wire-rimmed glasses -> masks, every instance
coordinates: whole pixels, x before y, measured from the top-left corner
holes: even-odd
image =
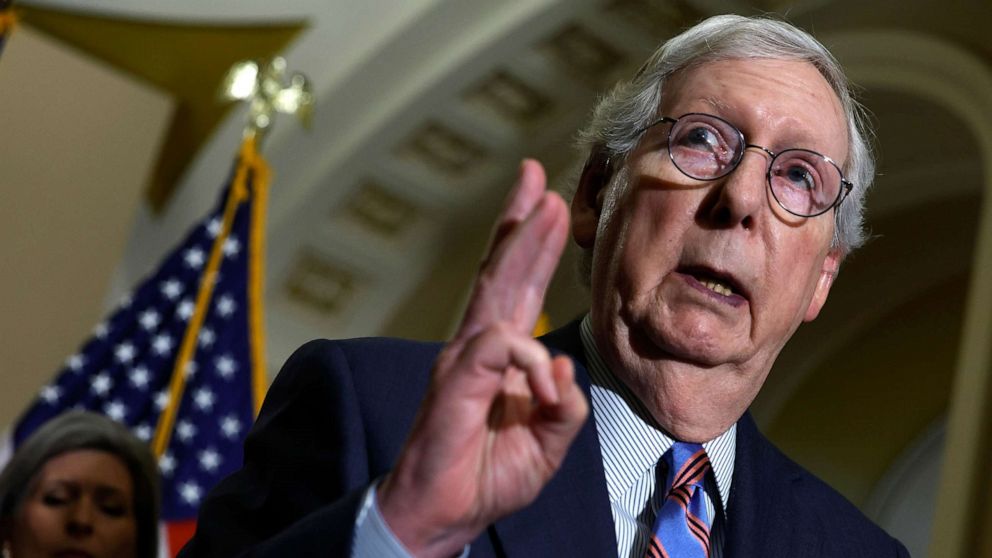
[[[662,117],[641,131],[662,123],[670,123],[667,145],[670,159],[678,170],[688,177],[703,181],[719,179],[733,172],[742,160],[746,148],[757,148],[770,156],[766,179],[773,196],[783,209],[798,217],[813,217],[824,213],[840,204],[853,187],[853,183],[845,179],[839,167],[831,158],[811,150],[802,148],[791,148],[776,153],[764,147],[746,143],[743,133],[733,125],[720,117],[703,113],[689,113],[676,118]]]

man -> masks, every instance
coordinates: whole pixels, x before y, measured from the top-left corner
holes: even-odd
[[[346,556],[350,555],[481,556],[907,556],[904,548],[862,516],[850,503],[786,458],[759,434],[746,412],[784,344],[802,322],[814,319],[824,303],[843,257],[861,243],[862,198],[874,172],[859,114],[837,64],[816,40],[785,23],[725,15],[709,19],[666,43],[629,83],[620,84],[598,107],[583,137],[591,152],[571,205],[571,235],[590,255],[592,306],[587,317],[537,341],[529,336],[568,231],[568,210],[560,197],[547,191],[540,165],[526,160],[498,224],[461,326],[447,346],[383,339],[310,343],[293,355],[274,384],[246,448],[244,469],[221,483],[204,504],[197,534],[184,556]]]

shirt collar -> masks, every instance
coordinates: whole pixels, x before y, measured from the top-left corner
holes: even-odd
[[[590,318],[588,313],[581,322],[581,338],[587,359],[588,369],[592,385],[592,396],[597,430],[603,450],[607,486],[611,501],[616,501],[637,479],[647,469],[653,467],[674,442],[653,419],[641,401],[612,372],[603,360],[593,337]],[[734,468],[736,441],[736,422],[729,429],[712,440],[702,444],[710,460],[723,510],[727,509]]]

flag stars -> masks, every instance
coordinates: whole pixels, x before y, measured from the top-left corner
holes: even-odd
[[[127,364],[131,363],[136,355],[136,350],[133,344],[129,342],[123,342],[115,347],[114,354],[117,361],[122,364]]]
[[[143,366],[139,366],[132,370],[129,375],[129,379],[132,385],[137,389],[144,390],[147,386],[150,380],[150,374],[147,368]]]
[[[201,469],[209,473],[215,473],[222,461],[221,457],[213,448],[209,448],[199,453],[198,457]]]
[[[100,397],[104,396],[109,392],[113,385],[113,383],[109,375],[105,371],[99,373],[92,378],[90,382],[92,392]]]
[[[159,313],[152,309],[148,309],[139,315],[139,323],[143,329],[150,332],[157,328],[161,321]]]
[[[126,416],[127,410],[126,406],[119,400],[114,400],[103,407],[104,414],[110,418],[118,422],[123,422]]]
[[[58,386],[54,385],[49,385],[44,387],[41,391],[40,396],[46,403],[52,405],[56,404],[61,396],[61,390]]]
[[[106,337],[109,331],[108,324],[104,321],[96,325],[93,331],[94,336],[102,339]]]
[[[72,370],[76,372],[80,371],[85,365],[87,361],[86,357],[83,355],[78,353],[69,357],[66,362],[66,366]]]
[[[182,285],[177,279],[169,279],[161,284],[160,289],[161,294],[171,301],[179,297],[182,293]]]
[[[229,295],[225,294],[219,298],[216,304],[216,309],[222,318],[226,318],[235,312],[237,306],[233,298]]]
[[[176,461],[171,452],[165,452],[159,460],[159,468],[163,476],[171,476],[176,467]]]
[[[204,348],[208,348],[212,346],[216,339],[216,335],[212,329],[205,327],[203,327],[198,335],[198,340],[200,347]]]
[[[119,308],[125,309],[129,307],[133,301],[133,297],[132,297],[131,293],[125,293],[121,298],[118,304]]]
[[[184,373],[186,378],[189,379],[193,378],[196,374],[198,370],[198,366],[196,362],[192,360],[187,361],[184,367]]]
[[[150,441],[152,437],[152,430],[150,426],[146,423],[142,423],[133,429],[135,436],[144,441]]]
[[[223,355],[214,360],[217,373],[225,380],[230,380],[236,371],[237,369],[237,365],[233,358],[228,355]]]
[[[202,490],[196,483],[192,481],[182,483],[179,487],[179,493],[182,499],[189,505],[194,506],[198,504],[202,496]]]
[[[240,243],[236,237],[230,237],[223,242],[222,248],[224,255],[229,258],[234,258],[240,253],[241,247]]]
[[[195,306],[192,300],[188,298],[181,301],[178,305],[176,311],[176,315],[180,320],[186,321],[190,319],[193,315]]]
[[[208,223],[206,228],[208,236],[211,238],[216,238],[221,231],[222,225],[222,220],[218,217],[212,217]]]
[[[235,415],[228,415],[221,420],[220,428],[223,435],[227,438],[233,440],[237,438],[242,429],[242,424]]]
[[[176,426],[176,435],[181,442],[188,443],[194,438],[197,432],[196,426],[187,420],[180,420]]]
[[[205,256],[203,251],[199,248],[194,247],[185,251],[183,255],[183,259],[187,267],[196,270],[200,269],[205,262]]]
[[[154,404],[157,410],[161,412],[163,410],[167,407],[170,401],[170,396],[168,392],[164,390],[162,390],[155,395]]]
[[[194,395],[194,403],[199,410],[207,412],[213,408],[215,401],[215,394],[209,389],[204,387],[197,390]]]
[[[163,356],[168,354],[171,350],[173,346],[173,339],[167,334],[163,333],[155,336],[152,342],[152,348],[154,353],[158,356]]]

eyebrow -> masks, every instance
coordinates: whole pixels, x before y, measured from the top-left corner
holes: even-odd
[[[833,155],[822,152],[822,148],[813,145],[815,143],[815,138],[811,137],[808,131],[802,130],[790,127],[785,135],[781,145],[775,146],[775,151],[779,151],[783,149],[791,149],[796,148],[812,150],[832,158],[840,165],[847,164],[838,159]],[[728,103],[716,97],[708,96],[700,99],[701,102],[711,106],[718,111],[716,115],[727,119],[732,125],[741,129],[740,124],[726,113],[733,112],[733,107]],[[749,140],[750,135],[742,129],[742,133],[745,133],[745,140]]]
[[[54,488],[63,488],[77,491],[82,489],[83,485],[76,480],[52,479],[48,484],[43,483],[38,487],[47,489]],[[118,495],[125,496],[126,491],[117,486],[100,483],[92,485],[95,493],[99,495]]]
[[[725,110],[729,110],[731,108],[729,104],[722,100],[715,97],[705,97],[701,100],[705,103],[708,104],[717,109]]]

